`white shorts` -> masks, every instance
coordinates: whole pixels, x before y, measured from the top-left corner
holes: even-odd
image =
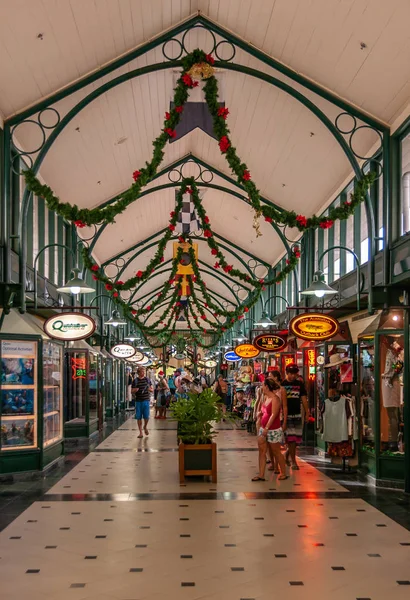
[[[278,443],[283,444],[285,439],[284,437],[284,433],[281,427],[277,429],[273,430],[268,430],[266,437],[268,443]],[[263,434],[264,429],[260,427],[259,431],[259,435],[262,436]]]

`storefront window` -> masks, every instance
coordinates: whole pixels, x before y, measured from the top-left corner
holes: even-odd
[[[67,364],[67,421],[85,421],[86,417],[86,403],[88,379],[88,358],[86,352],[75,352],[67,353],[68,366]]]
[[[381,376],[380,431],[381,453],[395,454],[404,454],[404,444],[403,440],[404,428],[403,412],[404,398],[403,389],[404,343],[403,335],[391,333],[380,336],[379,341],[380,372]]]
[[[0,377],[0,407],[1,411],[0,418],[1,429],[0,446],[2,451],[37,448],[37,382],[38,358],[37,353],[38,343],[34,341],[12,340],[2,340],[0,346],[1,366]]]
[[[89,416],[90,420],[98,418],[98,358],[96,354],[90,353],[89,374]]]
[[[363,450],[373,453],[375,445],[375,381],[374,377],[375,359],[374,337],[360,341],[360,402],[361,424],[361,442]]]
[[[52,342],[45,341],[43,344],[43,378],[44,400],[44,412],[43,416],[44,422],[43,445],[46,447],[58,441],[62,438],[62,347]]]
[[[402,170],[401,175],[402,179],[401,202],[401,233],[404,234],[410,231],[410,133],[401,141],[401,160]]]
[[[322,410],[325,400],[326,396],[325,387],[324,367],[325,363],[325,350],[324,346],[319,346],[317,349],[316,361],[317,365],[316,372],[316,405],[315,410],[316,424],[316,428],[320,433],[323,429]]]

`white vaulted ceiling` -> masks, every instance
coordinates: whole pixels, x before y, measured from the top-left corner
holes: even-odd
[[[0,112],[5,120],[181,22],[201,10],[202,14],[337,96],[353,104],[385,124],[391,124],[408,104],[410,93],[410,38],[408,34],[410,7],[409,0],[205,0],[0,0]],[[221,93],[230,113],[228,120],[232,140],[262,194],[277,205],[309,215],[322,208],[351,173],[351,166],[331,134],[312,112],[289,95],[264,81],[227,69],[221,75]],[[132,184],[132,172],[151,158],[153,139],[159,134],[173,94],[175,73],[167,69],[131,80],[109,90],[83,109],[65,128],[42,163],[40,175],[62,200],[91,208],[122,192]],[[253,213],[247,204],[224,192],[208,188],[203,201],[215,232],[243,249],[242,258],[247,262],[246,251],[273,265],[283,252],[283,245],[269,224],[261,222],[262,237],[256,238],[252,225]],[[174,202],[174,188],[141,197],[103,233],[95,248],[95,257],[102,263],[166,227]],[[165,148],[164,167],[191,153],[230,177],[231,173],[214,139],[198,129]],[[301,92],[334,122],[340,109],[239,49],[234,62],[271,74]],[[103,83],[139,67],[164,60],[159,47],[104,77]],[[98,80],[54,105],[62,116],[103,82]],[[23,125],[15,133],[22,150],[34,149],[39,141],[39,130],[32,125]],[[366,128],[354,142],[356,152],[368,155],[378,138]],[[122,276],[127,279],[155,253],[155,247],[137,256]],[[195,30],[186,37],[190,48],[203,47],[210,42],[205,33]],[[228,293],[222,284],[205,275],[208,286],[224,296]],[[212,267],[213,261],[205,244],[200,244],[200,258]],[[168,181],[165,175],[151,184],[150,188]],[[152,282],[152,289],[165,280],[165,275]],[[230,186],[215,176],[214,183]],[[239,266],[239,260],[233,257],[231,263]]]

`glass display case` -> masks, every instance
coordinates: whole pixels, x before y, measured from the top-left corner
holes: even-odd
[[[61,346],[50,341],[43,341],[43,446],[48,447],[62,439],[63,435],[63,418],[62,407],[63,391],[62,387],[63,383],[62,373],[63,355],[63,350]]]
[[[378,480],[402,481],[404,477],[404,458],[405,454],[404,435],[404,406],[406,399],[404,388],[403,374],[405,361],[404,352],[403,318],[402,311],[381,312],[372,325],[359,338],[360,423],[361,449],[360,461],[362,468]]]
[[[1,367],[0,386],[1,429],[0,446],[2,452],[7,452],[12,450],[33,449],[38,447],[38,342],[19,339],[1,340],[0,347]]]
[[[0,338],[0,473],[10,473],[34,471],[40,471],[61,458],[63,451],[62,395],[62,345],[49,339],[46,335],[12,334],[3,332]],[[27,316],[23,317],[15,313],[8,322],[9,328],[35,330]]]

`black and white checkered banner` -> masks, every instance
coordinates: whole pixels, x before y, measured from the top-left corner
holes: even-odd
[[[183,203],[182,208],[178,216],[176,226],[176,231],[181,234],[187,234],[192,233],[201,229],[201,225],[198,219],[196,211],[190,194],[186,193],[183,197]]]

